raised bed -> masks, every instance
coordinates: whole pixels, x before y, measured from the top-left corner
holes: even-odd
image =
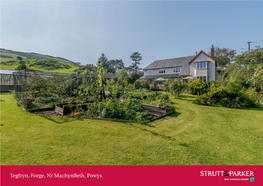
[[[170,115],[170,114],[175,112],[175,111],[174,107],[170,104],[167,103],[165,108],[161,108],[151,105],[145,104],[141,104],[144,109],[149,111],[152,115],[161,116]]]
[[[43,115],[57,115],[69,117],[79,118],[80,117],[70,116],[71,111],[75,109],[78,106],[85,110],[87,109],[87,104],[89,104],[93,102],[94,101],[90,101],[81,105],[71,105],[71,109],[69,106],[67,107],[63,106],[65,105],[69,105],[67,104],[69,103],[60,103],[58,104],[54,107],[43,108],[37,109],[29,109],[28,112]],[[155,116],[153,118],[149,120],[151,122],[155,120],[159,119],[165,116],[175,112],[175,110],[173,106],[171,104],[167,103],[166,104],[166,108],[164,109],[154,106],[146,104],[141,104],[143,108],[153,115]],[[120,122],[136,122],[138,121],[126,120],[122,119],[102,118],[96,118],[90,117],[80,116],[81,118],[92,119],[104,120]]]
[[[45,111],[54,110],[55,107],[46,107],[48,108],[44,108],[32,109],[28,109],[28,112],[32,112]]]
[[[85,110],[87,110],[87,104],[93,103],[95,101],[88,101],[83,104],[79,105],[75,103],[72,103],[72,105],[68,105],[68,103],[60,103],[56,104],[55,108],[55,112],[63,116],[71,113],[72,111],[73,110],[77,108],[75,107],[80,107]]]

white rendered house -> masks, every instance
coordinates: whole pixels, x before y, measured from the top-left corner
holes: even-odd
[[[212,44],[211,52],[211,56],[210,56],[201,50],[198,54],[191,56],[176,58],[160,60],[157,60],[152,63],[145,68],[143,69],[144,73],[144,76],[140,79],[146,79],[150,81],[150,82],[155,79],[159,77],[168,78],[166,79],[175,80],[178,78],[185,79],[193,79],[198,78],[202,80],[203,81],[212,81],[216,80],[216,62],[214,59],[214,48]]]

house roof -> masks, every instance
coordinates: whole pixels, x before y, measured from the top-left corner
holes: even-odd
[[[173,78],[182,76],[178,74],[174,74],[160,75],[159,74],[157,75],[143,76],[144,77],[139,79],[153,79],[161,77],[166,78]]]
[[[211,58],[211,56],[210,56],[203,51],[201,50],[196,56],[195,55],[193,59],[191,59],[191,62],[190,60],[189,64],[193,62],[201,53],[205,54],[206,56]]]
[[[144,70],[155,69],[165,68],[174,67],[181,67],[187,65],[188,65],[192,62],[202,53],[207,56],[211,58],[211,56],[210,56],[203,51],[201,50],[197,55],[182,57],[178,58],[174,58],[161,60],[157,60],[152,63],[145,68],[144,69]]]
[[[155,69],[171,67],[181,66],[188,65],[189,62],[193,60],[192,59],[196,57],[195,55],[193,56],[189,56],[177,58],[167,59],[161,60],[157,60],[152,63],[145,68],[143,69],[146,70],[151,69]]]

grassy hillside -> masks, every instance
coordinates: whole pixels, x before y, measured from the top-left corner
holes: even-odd
[[[1,64],[0,68],[3,69],[11,70],[15,70],[20,63],[23,62],[24,62],[27,67],[27,68],[35,70],[46,71],[58,72],[65,73],[71,73],[76,69],[78,69],[78,66],[73,64],[65,63],[52,59],[31,59],[25,58],[27,59],[17,60],[13,60],[2,62],[0,64]]]
[[[0,49],[0,62],[3,62],[11,60],[15,60],[17,56],[20,56],[24,58],[28,58],[43,59],[51,59],[66,63],[75,64],[74,62],[64,58],[51,56],[49,55],[45,55],[36,53],[32,53],[22,52],[10,50],[4,49]]]

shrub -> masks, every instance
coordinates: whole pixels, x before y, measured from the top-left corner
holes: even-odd
[[[150,101],[156,101],[156,98],[160,96],[162,94],[158,92],[151,92],[153,93],[149,93],[147,96],[147,100]]]
[[[206,87],[206,84],[199,79],[196,79],[192,81],[189,83],[189,88],[190,88],[197,92],[198,96],[204,91],[205,91]]]
[[[143,99],[143,96],[141,92],[136,92],[134,93],[133,93],[132,97],[134,98]]]
[[[208,89],[207,96],[211,99],[209,100],[214,102],[214,103],[219,101],[220,103],[220,99],[226,96],[225,91],[224,91],[222,86],[220,84],[220,86],[213,83],[211,87]]]
[[[204,94],[198,97],[194,100],[193,101],[194,104],[203,105],[209,105],[209,97],[206,95]]]
[[[170,100],[168,95],[166,94],[161,94],[159,95],[158,95],[156,99],[161,100],[165,102],[169,102]]]
[[[171,90],[170,90],[172,94],[176,95],[175,96],[175,98],[179,98],[179,97],[181,93],[185,87],[182,83],[180,79],[178,79],[174,81],[171,83]]]
[[[169,91],[170,89],[169,85],[170,87],[170,82],[168,81],[166,81],[162,83],[164,85],[165,89],[165,91]]]
[[[244,106],[249,106],[247,107],[253,106],[257,106],[255,105],[259,104],[260,100],[260,95],[256,90],[256,88],[250,88],[245,91],[243,92],[242,93],[244,100]]]
[[[233,99],[237,97],[241,96],[241,90],[243,90],[249,88],[250,85],[247,82],[245,78],[237,68],[236,70],[231,73],[228,77],[223,80],[222,85],[223,87],[226,91],[229,97]]]
[[[151,90],[156,91],[160,90],[159,89],[157,85],[157,83],[154,79],[153,83],[153,87],[152,85]]]
[[[136,80],[134,84],[134,88],[137,89],[145,88],[146,89],[150,89],[150,88],[149,84],[147,80]]]

